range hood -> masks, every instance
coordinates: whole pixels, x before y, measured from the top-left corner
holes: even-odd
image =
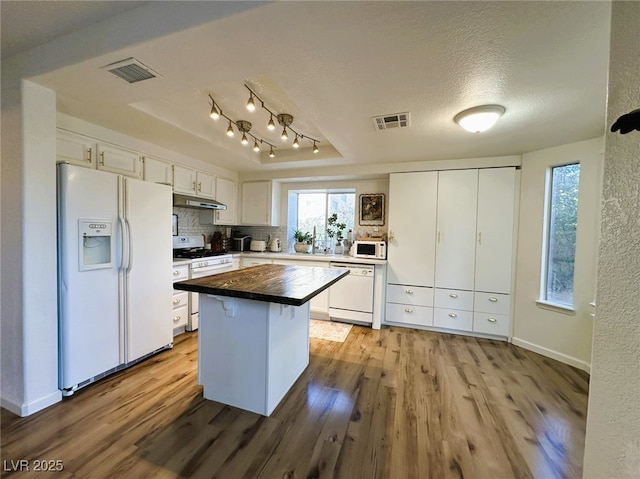
[[[201,209],[205,209],[226,210],[227,206],[221,203],[211,199],[188,196],[184,195],[174,194],[173,197],[173,206],[176,207],[188,208]]]

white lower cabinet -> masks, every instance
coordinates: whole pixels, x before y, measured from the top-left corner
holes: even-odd
[[[471,331],[473,326],[473,312],[460,310],[440,308],[434,308],[434,316],[433,325],[437,327],[457,330],[466,331]]]
[[[387,298],[385,322],[390,323],[400,323],[411,324],[421,326],[433,326],[433,288],[429,287],[413,286],[390,284],[387,287]]]
[[[510,316],[479,312],[473,314],[473,332],[501,336],[510,336],[510,322],[509,317]]]
[[[183,333],[188,322],[189,314],[189,293],[185,291],[174,290],[172,298],[172,322],[174,331],[174,335]],[[173,268],[172,281],[174,282],[189,279],[189,263],[184,263],[182,264],[174,264]]]
[[[387,303],[386,310],[386,321],[394,323],[403,323],[411,325],[426,326],[433,326],[433,308],[429,307],[407,304]]]

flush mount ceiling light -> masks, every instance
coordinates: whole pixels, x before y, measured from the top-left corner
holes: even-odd
[[[454,121],[467,131],[474,133],[482,132],[486,131],[492,127],[502,115],[505,111],[505,108],[499,105],[482,105],[465,110],[459,113],[454,117]]]

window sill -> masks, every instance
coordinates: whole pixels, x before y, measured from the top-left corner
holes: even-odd
[[[568,315],[575,316],[575,309],[567,306],[564,306],[542,300],[536,300],[536,305],[541,308]]]

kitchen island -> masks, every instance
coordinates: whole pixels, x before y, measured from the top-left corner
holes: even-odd
[[[175,283],[175,289],[200,293],[200,322],[198,342],[198,382],[203,385],[204,398],[269,416],[307,366],[309,361],[309,300],[348,274],[348,270],[288,265],[265,264],[253,267]]]

